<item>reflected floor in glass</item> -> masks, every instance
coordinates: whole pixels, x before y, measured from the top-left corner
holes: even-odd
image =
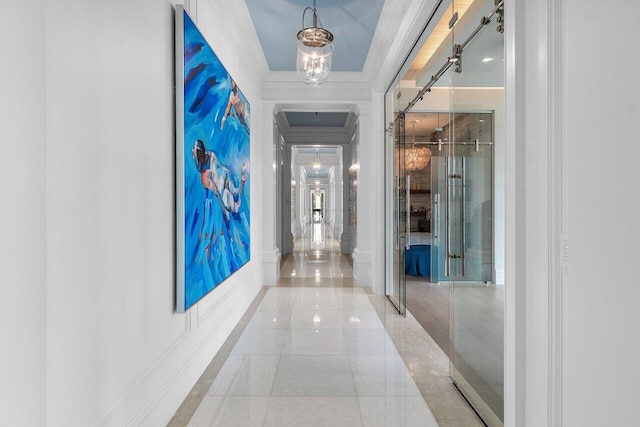
[[[425,330],[437,343],[448,357],[450,354],[450,333],[449,329],[450,321],[450,293],[448,283],[433,283],[429,282],[428,278],[422,278],[407,275],[406,292],[407,309],[415,318]]]
[[[449,282],[432,283],[426,278],[407,276],[407,309],[447,355],[452,356],[451,335],[454,339],[455,363],[457,368],[465,378],[483,397],[489,406],[497,413],[502,413],[504,396],[503,360],[503,332],[504,286],[468,283],[456,283],[455,293],[456,299],[456,311],[454,315],[455,329],[450,333],[450,302],[451,296]]]
[[[454,325],[452,333],[454,356],[454,364],[460,373],[496,414],[502,414],[504,410],[504,359],[503,355],[504,339],[504,323],[503,319],[504,301],[504,286],[489,285],[466,283],[456,283],[453,293],[456,301],[453,316]]]

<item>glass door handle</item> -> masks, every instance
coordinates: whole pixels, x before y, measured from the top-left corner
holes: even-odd
[[[410,190],[410,175],[406,175],[406,221],[405,228],[406,234],[405,250],[410,250],[410,238],[411,230],[410,232],[411,224],[411,213],[410,209],[411,205],[410,197],[411,199]]]
[[[449,180],[450,171],[449,170],[449,157],[446,157],[444,162],[445,166],[445,181],[445,191],[444,191],[446,211],[445,214],[445,246],[445,252],[447,255],[444,265],[444,274],[446,277],[450,277],[451,267],[451,258],[449,258],[449,254],[451,253],[449,240],[451,240],[450,225],[449,216],[451,211],[450,207],[451,197],[450,192],[451,190]]]
[[[438,244],[438,240],[440,227],[440,193],[435,193],[434,196],[434,213],[432,216],[431,221],[432,225],[435,224],[433,228],[433,244],[436,245]]]
[[[461,210],[460,214],[461,230],[461,249],[460,247],[461,254],[459,257],[461,260],[461,274],[463,278],[465,275],[465,246],[466,242],[465,240],[466,236],[465,205],[465,200],[466,196],[465,191],[466,187],[465,162],[464,156],[461,160],[461,204],[460,202]]]
[[[394,205],[397,212],[394,216],[396,216],[395,221],[395,229],[396,241],[395,243],[396,251],[400,251],[401,244],[400,229],[400,213],[399,206],[395,203],[396,201],[394,200]],[[400,190],[400,180],[399,176],[395,176],[394,185],[395,186],[394,191],[394,199],[399,194]]]

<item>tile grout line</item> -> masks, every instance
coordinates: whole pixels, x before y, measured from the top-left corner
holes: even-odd
[[[372,303],[376,313],[382,322],[385,330],[396,348],[412,379],[420,392],[421,397],[427,405],[436,422],[439,423],[438,418],[440,418],[440,421],[450,420],[450,418],[445,418],[437,417],[432,408],[433,402],[429,403],[425,394],[426,394],[416,380],[413,373],[408,369],[407,360],[408,356],[405,350],[400,350],[395,341],[397,337],[395,333],[390,331],[386,321],[383,321],[383,312],[386,319],[386,307],[389,307],[391,303],[385,296],[384,301],[385,308],[380,308]],[[458,397],[463,400],[466,408],[471,416],[475,419],[479,426],[484,426],[484,424],[477,414],[462,395]],[[405,320],[412,318],[420,328],[419,330],[431,339],[439,351],[449,360],[448,356],[441,350],[439,346],[417,321],[413,317],[410,312],[408,312],[410,317],[405,318]],[[377,296],[370,292],[366,292],[370,302]],[[393,313],[397,315],[395,311],[395,307],[393,307]]]
[[[295,304],[299,290],[294,293],[294,297],[293,299],[294,301],[290,311],[289,320],[285,334],[285,338],[283,341],[282,346],[278,355],[278,362],[272,385],[271,386],[271,391],[268,400],[267,408],[263,422],[263,427],[265,427],[267,422],[267,417],[269,413],[269,410],[272,406],[274,396],[273,393],[275,386],[276,380],[280,371],[283,352],[285,342],[291,328],[291,322],[293,315]],[[271,289],[267,291],[268,294]]]
[[[234,328],[213,358],[189,392],[176,412],[167,425],[167,427],[176,427],[188,425],[197,410],[206,396],[209,389],[219,374],[248,325],[268,291],[264,286],[258,293]],[[208,381],[212,382],[205,391],[192,398],[191,394],[198,391]],[[218,366],[213,373],[207,372],[216,365]],[[184,419],[184,424],[179,422],[180,419]],[[214,375],[209,379],[208,374]],[[220,353],[223,348],[225,353]],[[230,345],[231,349],[227,350]]]

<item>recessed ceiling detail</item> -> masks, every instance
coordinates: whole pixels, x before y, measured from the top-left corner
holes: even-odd
[[[332,166],[321,166],[318,172],[315,171],[312,166],[305,166],[307,165],[303,166],[306,172],[308,178],[313,179],[313,178],[322,179],[328,179],[331,172]]]
[[[335,49],[332,62],[332,71],[362,71],[381,12],[385,0],[317,0],[317,9],[322,25],[333,33]],[[301,16],[304,9],[310,4],[309,0],[246,0],[247,5],[263,50],[271,71],[296,71],[296,35],[302,28]]]
[[[284,112],[290,127],[310,127],[314,126],[329,127],[344,127],[348,116],[348,112]]]
[[[337,151],[337,147],[328,147],[308,148],[300,147],[298,148],[297,149],[299,154],[314,154],[317,152],[322,155],[325,154],[329,154],[336,155]]]

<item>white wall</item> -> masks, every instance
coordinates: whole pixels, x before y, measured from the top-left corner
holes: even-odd
[[[562,127],[568,165],[567,197],[569,246],[568,263],[568,280],[565,290],[565,422],[567,426],[590,425],[640,425],[640,415],[637,406],[640,395],[640,370],[638,366],[640,359],[640,271],[637,266],[640,255],[639,189],[638,166],[640,155],[637,123],[640,116],[640,82],[637,71],[640,61],[636,55],[629,56],[629,49],[640,37],[638,22],[640,3],[632,0],[617,1],[615,8],[603,7],[602,2],[564,0],[562,14],[563,86]],[[596,9],[599,21],[607,24],[607,31],[593,31],[593,13]]]
[[[0,29],[0,95],[0,142],[2,149],[0,156],[0,297],[2,301],[0,312],[0,379],[0,423],[9,426],[45,426],[46,408],[46,285],[46,253],[45,224],[47,209],[45,193],[46,187],[45,100],[45,25],[44,0],[30,0],[16,3],[0,2],[0,16],[4,17]]]
[[[267,138],[263,138],[261,143],[264,150],[261,155],[254,163],[260,171],[260,183],[257,187],[262,199],[261,212],[262,223],[266,225],[261,229],[261,249],[264,284],[270,286],[276,286],[279,276],[281,252],[277,245],[276,224],[280,220],[277,216],[278,201],[277,196],[277,145],[282,137],[275,123],[274,116],[274,105],[268,105],[263,102],[260,108],[260,132]]]
[[[640,324],[640,275],[635,264],[640,253],[637,247],[640,230],[637,221],[637,161],[640,149],[636,141],[640,91],[637,75],[638,58],[628,55],[628,46],[640,36],[636,21],[640,11],[640,4],[630,0],[619,2],[615,8],[605,8],[601,2],[566,0],[555,2],[511,2],[506,16],[507,76],[507,281],[506,316],[506,417],[508,426],[561,426],[639,425],[640,417],[635,406],[640,396],[638,362],[640,340],[636,325]],[[594,12],[608,30],[599,32],[593,24]]]
[[[352,153],[355,147],[351,145],[345,145],[342,152],[343,162],[343,166],[341,179],[343,183],[342,202],[342,223],[341,248],[341,253],[349,255],[352,253],[352,239],[355,243],[355,232],[350,228],[349,205],[349,199],[351,183],[349,177],[349,169],[352,164]]]
[[[250,171],[255,183],[251,193],[252,260],[184,315],[174,313],[174,103],[173,40],[174,12],[172,3],[150,0],[97,2],[63,0],[46,4],[46,109],[47,117],[46,190],[34,184],[30,196],[47,203],[47,419],[50,426],[143,424],[156,426],[166,424],[261,287],[260,217],[259,162],[253,161]],[[230,4],[221,0],[198,0],[186,5],[195,21],[251,103],[252,160],[262,157],[260,111],[261,74],[265,66],[255,34],[233,23],[250,17],[243,2]]]

